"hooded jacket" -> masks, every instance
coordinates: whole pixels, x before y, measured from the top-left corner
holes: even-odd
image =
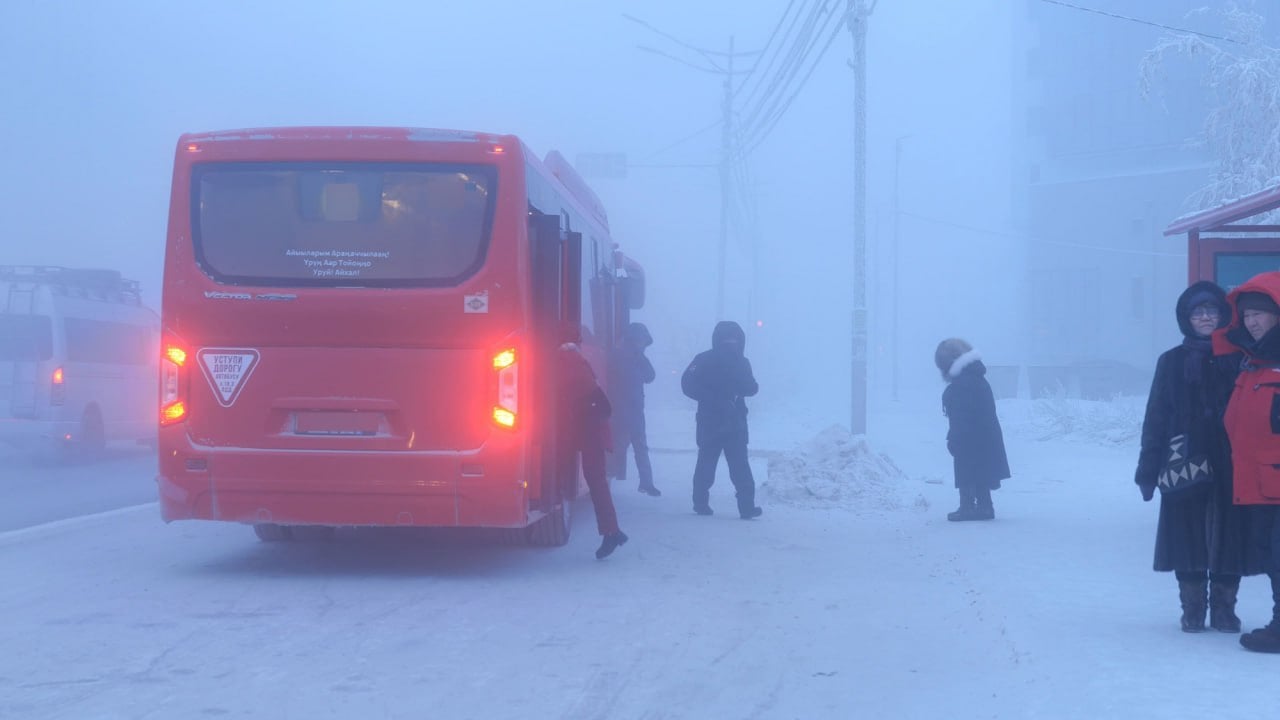
[[[1215,332],[1213,338],[1214,351],[1220,355],[1242,350],[1245,356],[1223,419],[1231,447],[1234,503],[1242,505],[1280,504],[1280,324],[1255,341],[1244,326],[1237,300],[1243,292],[1261,292],[1280,304],[1280,272],[1266,272],[1255,276],[1227,295],[1233,311],[1230,325]]]
[[[1224,478],[1231,477],[1226,438],[1222,425],[1222,417],[1235,380],[1240,354],[1212,357],[1210,340],[1197,335],[1191,324],[1190,315],[1194,307],[1207,303],[1217,305],[1220,315],[1220,327],[1225,327],[1231,316],[1231,307],[1223,290],[1212,282],[1199,281],[1188,287],[1179,297],[1175,305],[1175,318],[1184,339],[1179,345],[1162,353],[1156,363],[1142,427],[1141,447],[1134,483],[1152,493],[1169,458],[1171,441],[1175,436],[1185,435],[1191,454],[1208,456],[1212,468]]]
[[[653,382],[657,376],[653,366],[645,354],[645,349],[653,343],[652,338],[646,326],[637,321],[627,326],[620,341],[614,351],[613,370],[610,376],[610,397],[619,415],[625,419],[637,412],[642,412],[644,407],[644,385]]]
[[[736,322],[722,321],[715,326],[712,336],[712,348],[697,355],[683,373],[681,383],[682,390],[686,396],[697,401],[698,445],[702,446],[707,442],[747,442],[747,408],[744,399],[757,394],[759,388],[745,354],[745,333]]]
[[[612,409],[606,394],[598,385],[593,369],[575,345],[569,344],[559,350],[559,378],[561,393],[559,406],[561,429],[564,434],[562,440],[569,447],[584,448],[597,443],[605,449],[611,449],[611,435],[609,421]]]

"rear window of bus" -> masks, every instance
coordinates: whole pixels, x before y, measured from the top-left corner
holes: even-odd
[[[49,316],[31,315],[0,314],[0,361],[40,361],[49,360],[52,356],[52,324]]]
[[[313,163],[219,163],[193,167],[192,203],[193,239],[197,261],[209,276],[222,283],[291,286],[378,287],[455,285],[478,270],[488,249],[496,191],[495,167],[427,164]]]

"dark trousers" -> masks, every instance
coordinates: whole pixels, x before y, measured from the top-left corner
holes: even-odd
[[[720,455],[724,454],[728,467],[731,482],[735,487],[738,506],[740,514],[748,514],[755,508],[755,484],[748,460],[747,446],[745,441],[709,439],[699,445],[698,454],[693,479],[693,502],[695,507],[709,507],[709,491],[714,482]]]
[[[618,417],[615,426],[615,449],[611,461],[613,468],[611,474],[621,480],[625,480],[627,473],[627,448],[632,447],[639,476],[639,487],[644,488],[653,487],[653,475],[651,466],[644,413],[642,410],[625,412]]]
[[[610,490],[605,474],[605,449],[597,443],[588,443],[588,446],[581,449],[582,469],[589,491],[600,535],[609,535],[619,532],[617,517]]]

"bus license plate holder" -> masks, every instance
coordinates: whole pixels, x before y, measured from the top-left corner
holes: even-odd
[[[300,435],[346,436],[372,436],[378,434],[382,421],[382,412],[341,411],[301,411],[294,413],[293,432]]]

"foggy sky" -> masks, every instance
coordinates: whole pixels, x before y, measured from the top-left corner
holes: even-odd
[[[0,262],[115,267],[142,281],[148,301],[157,306],[174,145],[182,132],[281,125],[380,125],[454,128],[518,134],[538,153],[625,152],[635,164],[715,164],[719,156],[719,127],[663,153],[654,153],[720,118],[720,77],[636,48],[643,44],[694,62],[699,56],[622,16],[627,12],[692,45],[713,49],[761,49],[787,3],[585,0],[532,3],[510,0],[465,4],[384,0],[195,4],[149,0],[124,3],[12,0],[0,6],[0,92],[6,97],[0,148],[9,170],[0,177]],[[968,336],[994,364],[1017,364],[1023,348],[1019,315],[1026,291],[1022,245],[1012,234],[1011,166],[1019,142],[1012,96],[1011,4],[1006,1],[882,0],[869,23],[868,168],[868,298],[871,311],[872,399],[883,398],[894,348],[888,324],[895,304],[903,385],[931,398],[940,390],[930,357],[938,339],[952,335]],[[758,247],[736,228],[730,247],[728,318],[743,322],[767,398],[831,405],[833,421],[847,420],[852,263],[853,129],[852,42],[843,32],[784,118],[751,158],[759,209]],[[634,168],[625,180],[589,180],[607,205],[615,239],[647,268],[650,305],[638,315],[655,331],[654,361],[668,377],[708,343],[714,316],[720,182],[714,168]],[[900,209],[899,282],[892,283],[894,143],[901,136]]]

